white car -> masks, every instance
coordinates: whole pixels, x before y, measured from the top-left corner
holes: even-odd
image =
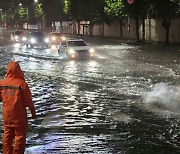
[[[84,40],[80,39],[67,39],[69,40],[65,40],[60,43],[58,47],[58,51],[59,55],[67,55],[68,58],[73,59],[89,58],[93,58],[95,54],[95,52],[94,48],[93,48],[88,45],[87,44]]]

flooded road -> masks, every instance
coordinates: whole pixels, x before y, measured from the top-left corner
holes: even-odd
[[[107,154],[176,154],[180,153],[180,57],[180,53],[178,47],[166,47],[153,45],[139,46],[134,44],[130,45],[113,40],[93,38],[86,38],[87,42],[96,48],[96,56],[94,59],[76,60],[69,60],[65,57],[59,57],[56,51],[52,51],[48,49],[26,49],[26,47],[18,48],[14,48],[10,46],[0,50],[0,57],[1,61],[0,70],[0,79],[3,78],[8,61],[13,60],[19,61],[22,68],[25,73],[26,80],[31,90],[38,116],[36,120],[29,120],[29,129],[27,139],[26,154],[68,154],[72,153]],[[0,131],[3,132],[2,121],[1,119]],[[0,146],[2,149],[2,141]]]

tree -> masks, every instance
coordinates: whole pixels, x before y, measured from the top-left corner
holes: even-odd
[[[139,32],[139,19],[142,19],[143,30],[142,37],[143,42],[145,39],[145,17],[147,14],[147,1],[149,0],[134,0],[134,3],[130,4],[126,1],[128,0],[106,0],[104,1],[108,4],[107,5],[104,9],[105,11],[112,19],[113,21],[114,19],[117,20],[117,18],[120,22],[121,24],[120,30],[121,28],[121,35],[122,33],[122,24],[123,26],[122,19],[124,19],[126,17],[130,18],[134,18],[136,22],[136,34],[138,43],[140,41]],[[130,27],[129,28],[130,30]]]
[[[180,4],[179,0],[155,0],[153,1],[154,7],[153,9],[155,13],[158,18],[162,19],[162,25],[164,28],[166,32],[165,39],[165,44],[168,45],[169,45],[169,31],[171,24],[171,20],[177,16],[180,12]]]
[[[118,20],[120,24],[120,33],[122,39],[123,36],[122,26],[123,24],[122,19],[124,19],[127,15],[123,12],[124,10],[124,6],[122,0],[105,0],[106,4],[107,4],[104,8],[105,14],[106,12],[111,19],[111,21]]]
[[[21,6],[19,6],[13,17],[14,24],[16,25],[20,25],[21,28],[23,24],[26,20],[26,13],[27,11],[25,10],[27,9]]]
[[[9,9],[15,7],[13,6],[17,6],[19,3],[19,1],[17,0],[0,0],[0,5],[1,9],[5,12]]]
[[[42,4],[42,8],[44,12],[46,20],[51,24],[51,23],[55,23],[55,21],[60,21],[62,25],[62,21],[67,21],[68,19],[66,13],[65,15],[63,8],[64,10],[64,0],[41,0]],[[55,24],[54,25],[55,27]]]
[[[9,0],[3,1],[5,0],[0,0],[1,17],[0,21],[1,19],[1,22],[8,23],[12,24],[13,17],[15,14],[15,8],[18,6],[19,2],[18,0]]]
[[[105,11],[104,12],[104,7],[108,6],[107,5],[105,1],[106,0],[89,0],[89,9],[88,7],[89,12],[88,10],[89,16],[89,21],[94,24],[97,23],[104,23],[104,22],[108,24],[110,23],[110,21],[109,17]]]
[[[91,30],[93,25],[96,24],[101,24],[103,27],[103,37],[104,35],[104,23],[108,24],[108,26],[111,22],[111,21],[108,15],[104,10],[104,6],[105,8],[107,5],[105,1],[106,0],[90,0],[89,3],[89,10],[90,14],[89,12],[90,16],[89,20],[90,22],[90,33],[91,35]]]
[[[143,26],[142,39],[144,42],[145,38],[145,18],[147,14],[148,2],[150,0],[134,0],[134,3],[130,4],[126,1],[128,0],[122,0],[124,5],[124,10],[126,14],[130,17],[134,18],[136,23],[136,34],[138,43],[140,41],[139,32],[139,19],[143,20],[142,21],[142,26],[143,24],[142,28]]]
[[[107,18],[108,20],[106,13],[104,11],[105,1],[103,0],[65,0],[65,4],[64,9],[65,12],[71,20],[77,21],[78,25],[78,35],[80,32],[80,21],[90,21],[91,24],[100,23],[105,23],[103,22],[108,21]]]
[[[44,13],[42,9],[42,4],[40,3],[41,4],[37,4],[35,8],[35,15],[37,19],[42,19],[42,18],[44,15]]]
[[[44,13],[42,7],[42,3],[38,3],[35,7],[35,17],[36,17],[39,22],[40,20],[41,26],[42,29],[43,27],[43,21]]]
[[[88,1],[80,0],[65,0],[64,11],[69,17],[72,20],[77,21],[78,27],[78,36],[80,33],[80,21],[85,20],[87,19],[88,11],[87,6],[89,6],[88,3]]]
[[[18,13],[20,20],[24,21],[26,18],[26,8],[22,7],[19,7],[18,12]]]

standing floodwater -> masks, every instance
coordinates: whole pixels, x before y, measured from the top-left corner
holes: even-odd
[[[153,154],[176,154],[180,153],[180,75],[180,54],[177,47],[143,46],[144,47],[133,45],[123,44],[118,41],[104,40],[93,38],[86,41],[95,46],[97,56],[93,59],[77,60],[68,60],[67,57],[59,57],[57,52],[46,49],[26,49],[25,47],[19,48],[8,47],[0,50],[1,66],[0,65],[1,74],[0,78],[3,78],[3,70],[9,60],[14,60],[19,61],[22,68],[25,72],[28,84],[30,87],[37,112],[37,120],[30,122],[29,132],[27,137],[26,154],[64,154],[77,153],[100,154]],[[2,124],[0,129],[2,133]]]

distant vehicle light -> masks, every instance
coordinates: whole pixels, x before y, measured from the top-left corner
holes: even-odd
[[[91,52],[90,57],[94,57],[94,53],[92,53]]]
[[[47,43],[49,42],[49,39],[47,38],[46,37],[44,41]]]
[[[94,48],[91,48],[89,51],[90,53],[94,53],[95,52]]]
[[[54,37],[53,35],[52,40],[55,41],[56,39],[55,35]]]
[[[36,39],[34,38],[32,38],[30,39],[31,43],[36,43]]]
[[[62,36],[62,40],[65,41],[66,39],[66,37],[64,36]]]
[[[52,45],[51,48],[51,50],[57,50],[56,45]]]
[[[73,54],[72,53],[71,58],[75,58],[75,55]]]

